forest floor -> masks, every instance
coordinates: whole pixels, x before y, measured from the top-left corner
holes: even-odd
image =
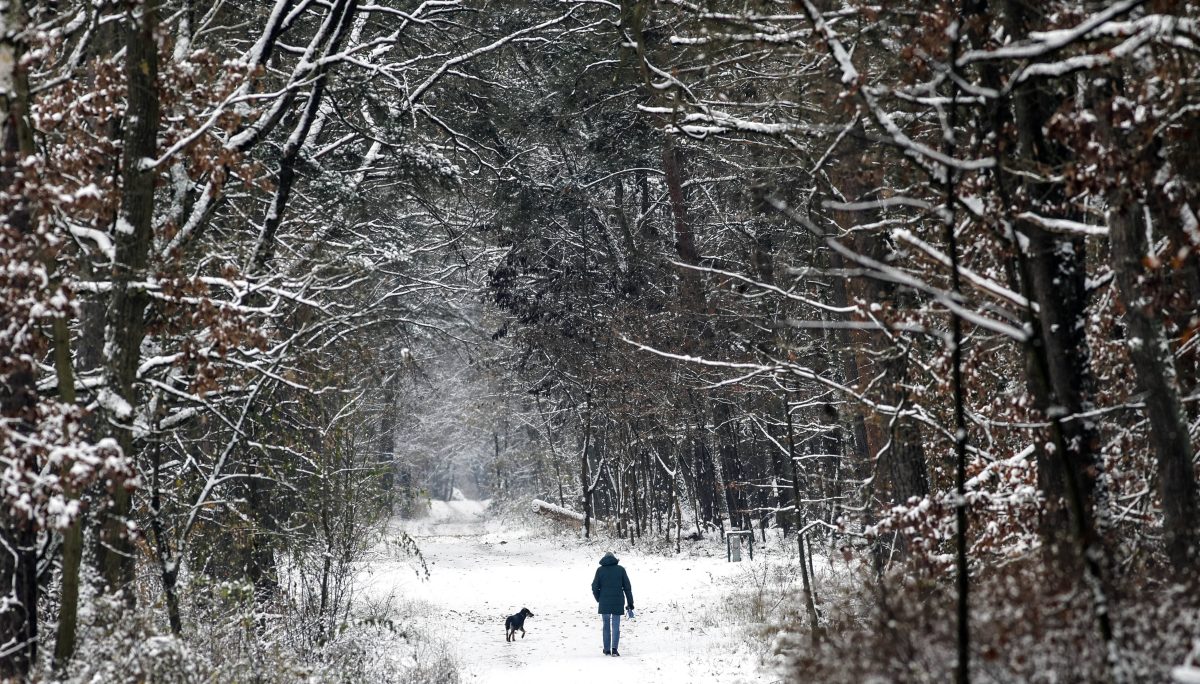
[[[394,520],[389,535],[395,538],[402,529],[415,539],[430,571],[427,579],[416,576],[412,562],[393,554],[375,559],[364,570],[361,589],[375,599],[390,595],[418,601],[423,614],[417,622],[450,645],[460,666],[463,681],[487,684],[555,682],[582,684],[619,681],[666,684],[715,678],[733,684],[764,684],[781,680],[771,673],[767,629],[752,622],[755,612],[742,610],[738,601],[762,596],[773,578],[787,575],[772,571],[770,559],[728,564],[721,542],[712,539],[686,547],[680,555],[654,554],[623,545],[615,549],[630,577],[637,610],[635,620],[622,619],[619,659],[603,656],[599,620],[589,586],[605,545],[585,542],[573,534],[559,535],[516,529],[486,518],[486,504],[475,501],[434,502],[430,517],[417,521]],[[526,636],[510,644],[504,639],[504,619],[526,606],[535,614],[525,622]]]

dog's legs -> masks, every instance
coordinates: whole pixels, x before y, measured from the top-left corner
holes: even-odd
[[[522,627],[521,631],[522,633],[522,639],[523,639],[525,635],[525,631]]]

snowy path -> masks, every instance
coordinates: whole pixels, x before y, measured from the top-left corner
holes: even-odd
[[[631,552],[619,553],[630,574],[637,611],[636,620],[622,620],[621,659],[601,655],[600,624],[589,588],[602,548],[581,546],[573,539],[556,540],[532,537],[482,524],[480,502],[462,501],[448,503],[436,502],[431,519],[405,525],[417,540],[429,566],[430,579],[418,581],[411,568],[398,561],[372,564],[364,583],[366,590],[379,596],[391,592],[428,602],[433,608],[421,621],[453,644],[464,669],[464,681],[487,684],[557,682],[580,684],[618,681],[671,684],[715,677],[734,684],[761,684],[777,680],[759,671],[758,660],[735,629],[721,625],[722,596],[732,585],[746,581],[746,569],[717,557],[662,557]],[[526,621],[527,637],[511,644],[504,640],[503,618],[525,606],[536,615]]]

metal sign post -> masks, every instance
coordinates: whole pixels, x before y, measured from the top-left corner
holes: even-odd
[[[740,562],[743,539],[748,540],[749,550],[749,559],[753,561],[753,555],[754,535],[753,530],[731,530],[726,533],[727,551],[727,562]]]

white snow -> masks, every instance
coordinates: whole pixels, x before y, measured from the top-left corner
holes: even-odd
[[[97,403],[109,413],[120,420],[127,420],[133,415],[133,410],[129,402],[108,388],[101,390],[97,397]]]
[[[557,505],[553,504],[537,499],[533,499],[531,504],[532,509],[536,512],[540,510],[544,510],[552,512],[562,516],[569,517],[582,523],[585,519],[584,515]]]
[[[724,545],[714,538],[679,555],[661,555],[628,548],[627,543],[612,542],[612,547],[628,571],[637,610],[635,620],[622,619],[619,659],[602,655],[600,623],[589,587],[600,558],[610,547],[603,542],[586,542],[573,532],[552,538],[525,530],[514,530],[484,519],[485,502],[469,501],[433,502],[429,517],[418,521],[393,521],[392,534],[403,528],[416,539],[431,572],[427,580],[418,577],[411,563],[399,558],[372,562],[359,579],[366,594],[381,598],[391,594],[427,602],[431,607],[420,623],[451,643],[464,670],[463,681],[493,684],[542,682],[670,684],[718,679],[733,684],[755,684],[778,681],[763,663],[755,640],[744,635],[758,625],[739,625],[735,617],[725,613],[729,592],[749,589],[751,572],[769,561],[726,563]],[[512,643],[505,642],[504,619],[525,607],[535,614],[525,622],[526,636]]]
[[[1184,666],[1179,666],[1172,669],[1172,680],[1178,684],[1200,684],[1200,668]]]
[[[1026,220],[1049,231],[1067,234],[1076,234],[1097,237],[1107,237],[1110,229],[1106,226],[1092,225],[1065,219],[1040,216],[1032,212],[1023,212],[1017,215],[1017,219]]]

